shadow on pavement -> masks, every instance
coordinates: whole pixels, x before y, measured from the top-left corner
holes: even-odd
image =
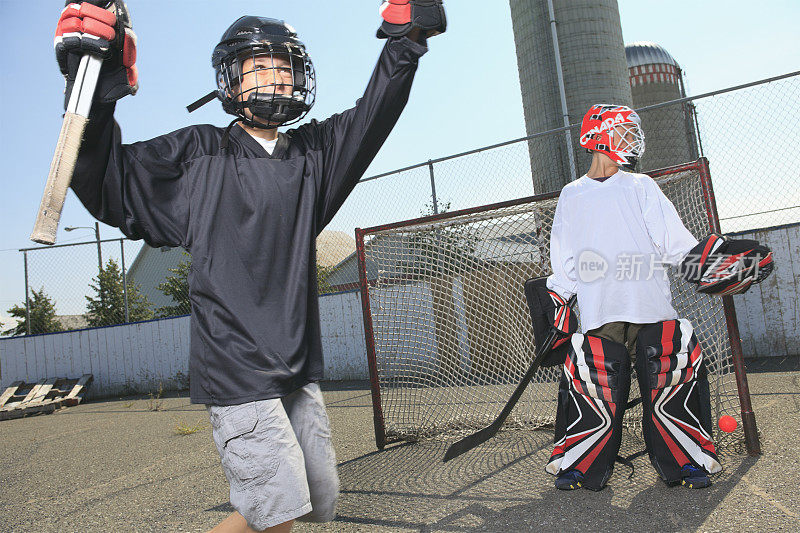
[[[609,485],[601,492],[583,490],[564,492],[556,490],[553,485],[554,478],[543,471],[552,447],[552,434],[544,431],[530,432],[507,431],[500,434],[489,442],[446,464],[441,461],[450,442],[433,441],[398,445],[344,462],[338,466],[343,489],[336,522],[429,531],[515,531],[532,528],[550,530],[625,530],[624,524],[633,529],[697,529],[757,460],[737,453],[730,445],[721,454],[725,470],[714,478],[714,484],[707,490],[693,490],[682,487],[668,487],[660,481],[645,455],[634,460],[635,470],[633,478],[629,480],[630,468],[617,464]],[[621,452],[624,456],[642,449],[642,443],[629,435]]]

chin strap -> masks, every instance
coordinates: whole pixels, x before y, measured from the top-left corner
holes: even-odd
[[[235,118],[226,128],[221,140],[220,145],[221,150],[226,151],[228,147],[229,143],[229,136],[231,128],[238,122],[244,120],[240,117]]]
[[[217,97],[217,91],[212,91],[199,99],[190,105],[186,106],[188,112],[190,113],[194,111],[213,100]]]

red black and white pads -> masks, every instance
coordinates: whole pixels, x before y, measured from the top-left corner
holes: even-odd
[[[545,358],[540,366],[545,367],[560,365],[564,363],[567,353],[567,346],[570,336],[576,332],[578,327],[578,320],[573,309],[567,304],[568,300],[547,288],[546,283],[547,277],[541,277],[527,280],[524,285],[524,290],[532,321],[536,346],[540,346],[554,327],[559,333],[559,337],[554,343],[549,354]]]
[[[630,358],[624,345],[602,338],[589,335],[576,334],[570,339],[568,353],[559,387],[558,402],[555,430],[555,448],[546,467],[546,472],[556,475],[578,469],[584,476],[583,487],[593,490],[602,490],[611,475],[621,444],[622,421],[627,404],[631,381]]]
[[[691,250],[680,265],[681,274],[685,280],[698,285],[698,292],[715,295],[726,295],[745,293],[752,284],[760,283],[773,271],[774,265],[771,249],[753,240],[729,239],[717,234],[711,234]]]
[[[640,330],[637,339],[636,369],[642,396],[644,436],[651,462],[661,477],[669,484],[679,483],[681,479],[681,468],[688,463],[712,473],[722,471],[712,440],[712,428],[709,387],[700,345],[689,321],[682,319],[661,322],[649,325]]]
[[[419,28],[425,32],[426,36],[430,36],[446,32],[446,17],[442,0],[384,0],[378,9],[383,21],[377,32],[378,38],[401,37],[407,35],[415,27]]]
[[[62,12],[57,25],[54,41],[55,54],[60,69],[67,81],[67,100],[82,56],[87,53],[97,55],[105,59],[96,91],[96,99],[106,102],[112,102],[128,94],[135,94],[138,88],[138,74],[136,66],[136,36],[131,28],[129,14],[123,1],[94,0],[81,2],[68,2]]]

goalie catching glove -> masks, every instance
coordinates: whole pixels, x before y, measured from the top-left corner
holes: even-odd
[[[446,29],[446,18],[442,0],[384,0],[379,9],[380,14],[384,20],[377,32],[378,38],[399,37],[407,35],[414,28],[420,28],[426,37],[444,33]]]
[[[698,292],[714,295],[725,295],[740,294],[746,292],[752,284],[761,283],[772,271],[774,267],[771,249],[753,240],[737,239],[729,239],[717,234],[711,234],[690,251],[680,265],[680,272],[685,280],[698,285]]]
[[[567,300],[553,291],[547,289],[546,283],[547,277],[541,277],[525,281],[524,289],[530,312],[533,325],[535,341],[537,347],[541,345],[547,337],[551,330],[555,329],[558,335],[549,353],[541,364],[541,368],[563,364],[567,356],[568,340],[578,329],[578,321],[572,308],[568,305]]]
[[[65,97],[65,108],[68,102],[82,56],[88,53],[102,57],[104,61],[96,89],[95,100],[107,103],[113,102],[129,94],[135,94],[138,89],[138,76],[135,64],[136,56],[136,34],[132,31],[128,9],[122,1],[93,0],[81,2],[68,2],[62,12],[57,25],[54,42],[56,58],[60,69],[66,80]]]

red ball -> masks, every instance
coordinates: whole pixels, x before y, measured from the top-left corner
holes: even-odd
[[[738,424],[736,420],[732,417],[728,415],[723,415],[719,420],[718,424],[720,429],[725,432],[730,433],[736,430]]]

